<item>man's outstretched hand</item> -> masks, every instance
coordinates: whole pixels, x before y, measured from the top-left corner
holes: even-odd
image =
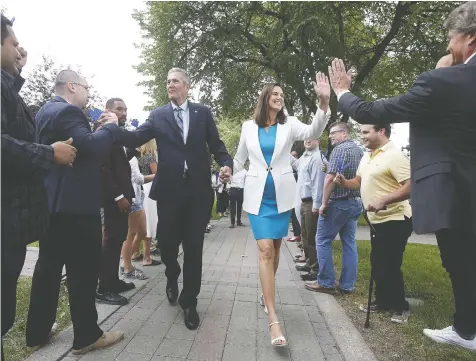
[[[340,94],[341,92],[350,90],[351,86],[352,75],[352,71],[351,69],[346,73],[344,62],[340,59],[335,58],[332,62],[332,65],[328,67],[331,86],[336,95]]]

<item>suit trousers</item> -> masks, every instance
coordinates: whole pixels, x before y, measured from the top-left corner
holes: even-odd
[[[376,302],[381,309],[392,310],[398,312],[409,309],[409,305],[405,298],[404,282],[401,270],[403,256],[408,239],[412,232],[412,220],[406,217],[400,221],[390,221],[373,224],[375,232],[371,229],[371,252],[370,256],[372,271],[372,275],[376,285]]]
[[[461,229],[445,229],[436,232],[436,235],[443,266],[449,274],[452,284],[455,302],[454,327],[462,337],[470,339],[476,337],[476,236],[472,229],[465,230]]]
[[[301,226],[297,218],[296,214],[295,209],[292,210],[291,219],[293,229],[293,233],[294,237],[298,237],[301,236]]]
[[[1,244],[1,317],[1,326],[2,338],[10,330],[14,323],[16,314],[16,295],[18,279],[24,264],[26,253],[26,246],[18,242],[11,242],[6,239],[2,239]],[[2,351],[1,359],[4,360],[3,351],[3,340],[2,342]]]
[[[230,214],[231,224],[235,225],[235,217],[237,222],[239,225],[241,222],[243,199],[244,189],[242,188],[238,188],[232,187],[234,188],[230,188]]]
[[[101,261],[99,275],[99,287],[98,291],[101,293],[115,290],[116,285],[119,281],[119,276],[118,276],[122,246],[127,236],[128,230],[128,212],[121,212],[115,203],[104,205],[104,238],[102,244]]]
[[[183,273],[183,288],[179,298],[179,303],[182,308],[195,308],[197,304],[197,297],[200,292],[202,271],[202,258],[204,235],[211,210],[212,189],[194,189],[191,179],[183,179],[179,187],[181,193],[173,201],[163,202],[157,202],[158,218],[158,243],[161,253],[161,258],[166,267],[167,287],[176,288],[181,269],[177,259],[181,242],[184,254]]]
[[[318,215],[312,214],[312,208],[313,204],[312,200],[306,200],[302,201],[301,208],[301,238],[303,246],[303,249],[306,260],[306,264],[310,267],[317,272],[319,267],[317,261],[316,238],[318,218]]]
[[[27,345],[31,347],[43,344],[48,341],[48,336],[55,321],[60,289],[63,266],[66,266],[67,280],[71,316],[74,333],[73,349],[83,348],[93,343],[101,337],[103,333],[97,324],[98,318],[95,301],[96,290],[101,250],[101,240],[102,234],[100,216],[56,213],[52,215],[49,227],[45,236],[40,239],[39,257],[35,267],[32,284],[26,333]]]

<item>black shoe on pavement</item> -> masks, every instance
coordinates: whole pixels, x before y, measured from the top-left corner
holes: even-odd
[[[199,315],[198,314],[196,308],[187,308],[185,309],[184,310],[184,319],[186,327],[191,330],[194,330],[198,328],[200,321]]]
[[[101,293],[97,292],[96,295],[96,300],[100,303],[102,303],[112,305],[125,305],[129,303],[128,299],[116,293],[111,292],[107,292]]]
[[[312,270],[310,266],[306,264],[302,265],[296,264],[295,268],[299,271],[302,272],[311,272],[311,270]]]
[[[317,280],[317,273],[313,272],[308,272],[310,273],[302,274],[300,276],[303,281],[313,281]]]

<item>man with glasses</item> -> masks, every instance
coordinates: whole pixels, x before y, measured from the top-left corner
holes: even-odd
[[[364,151],[349,138],[350,128],[347,123],[337,122],[330,126],[329,138],[334,148],[331,154],[324,183],[324,189],[319,214],[317,236],[317,249],[319,268],[317,282],[306,284],[307,289],[315,292],[334,293],[335,289],[335,276],[332,249],[332,242],[339,233],[342,244],[342,270],[338,289],[343,293],[349,293],[353,291],[356,278],[358,258],[355,237],[358,219],[362,210],[359,190],[346,189],[337,187],[334,181],[336,174],[342,174],[348,179],[354,178]]]
[[[109,346],[121,340],[125,334],[121,332],[103,332],[97,324],[98,316],[95,304],[95,300],[98,272],[100,263],[102,235],[100,213],[100,163],[102,155],[108,152],[119,129],[117,116],[112,113],[104,113],[98,121],[104,124],[102,130],[92,133],[84,109],[88,102],[88,85],[86,79],[72,70],[63,70],[58,74],[55,84],[56,97],[41,108],[36,117],[39,130],[39,141],[46,145],[58,140],[72,138],[78,153],[73,167],[57,166],[45,177],[45,184],[47,189],[51,220],[45,235],[39,239],[40,251],[33,278],[26,334],[28,346],[37,348],[48,342],[50,331],[55,320],[63,266],[66,267],[71,317],[74,330],[73,354],[83,354],[89,351]]]

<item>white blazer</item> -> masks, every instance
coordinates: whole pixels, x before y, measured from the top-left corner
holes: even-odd
[[[258,133],[259,129],[254,120],[246,121],[243,125],[239,144],[234,159],[234,174],[245,168],[243,167],[248,158],[250,162],[249,169],[245,180],[243,208],[247,213],[258,215],[268,172],[271,172],[275,184],[278,213],[283,213],[295,207],[296,199],[296,183],[290,161],[290,152],[295,141],[320,137],[324,130],[330,118],[330,109],[325,113],[319,108],[310,125],[300,122],[295,116],[288,116],[284,124],[277,124],[277,131],[274,151],[269,168],[261,150]]]

